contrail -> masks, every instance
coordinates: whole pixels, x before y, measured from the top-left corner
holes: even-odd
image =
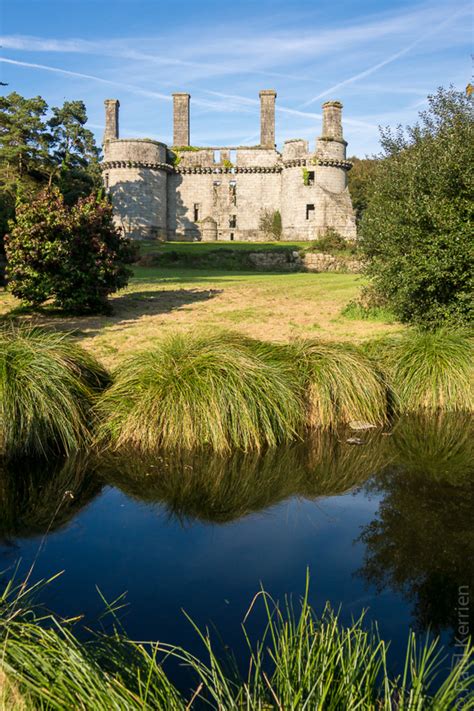
[[[411,51],[414,47],[418,45],[429,37],[436,33],[459,16],[466,13],[467,5],[455,14],[445,19],[441,23],[406,47],[366,70],[336,84],[311,99],[300,105],[301,108],[307,107],[322,98],[342,87],[353,83],[360,79],[370,75],[386,65],[395,61],[402,56]]]
[[[162,100],[170,101],[171,97],[167,95],[152,91],[139,88],[135,86],[102,78],[94,75],[90,75],[41,64],[32,63],[0,57],[0,61],[9,64],[58,73],[63,75],[86,79],[125,89],[138,94],[152,98],[156,98]]]

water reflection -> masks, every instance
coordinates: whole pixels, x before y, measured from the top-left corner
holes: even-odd
[[[364,445],[348,444],[349,432],[314,437],[304,443],[268,451],[261,456],[238,454],[228,458],[199,455],[170,454],[144,458],[134,453],[110,456],[93,463],[82,457],[49,465],[20,464],[0,466],[0,539],[7,544],[64,529],[45,552],[47,575],[59,570],[61,555],[72,581],[66,600],[74,612],[88,605],[86,590],[110,583],[112,596],[133,586],[145,629],[157,611],[146,605],[151,590],[160,597],[163,615],[156,624],[159,637],[173,613],[177,588],[181,588],[179,605],[186,607],[181,581],[185,579],[190,590],[202,590],[202,610],[208,609],[210,592],[201,581],[213,579],[213,616],[221,596],[247,597],[246,585],[257,585],[263,569],[267,577],[279,571],[278,582],[290,589],[293,581],[280,559],[295,561],[293,576],[310,561],[327,582],[324,595],[339,604],[344,586],[345,604],[367,599],[374,605],[374,589],[387,592],[385,607],[380,596],[378,613],[381,624],[393,614],[394,605],[403,600],[403,611],[409,606],[418,629],[456,630],[459,587],[474,589],[474,496],[472,418],[455,415],[426,418],[407,417],[398,421],[391,432],[367,432],[359,435]],[[334,496],[325,506],[338,514],[317,529],[309,519],[313,500]],[[287,509],[304,510],[308,520],[290,529],[284,521]],[[76,537],[66,525],[76,517],[86,523]],[[246,559],[250,575],[237,574],[239,559]],[[277,506],[296,497],[305,501],[301,507]],[[258,513],[274,508],[267,529]],[[238,547],[228,546],[233,530],[238,531]],[[201,540],[199,563],[191,563]],[[36,543],[32,540],[30,558],[36,558]],[[97,502],[84,513],[84,507],[96,497]],[[275,530],[281,536],[275,552]],[[362,580],[370,591],[365,599]],[[157,507],[141,507],[137,500]],[[190,601],[197,606],[197,591]],[[284,544],[286,559],[279,555]]]
[[[458,625],[458,604],[460,588],[465,586],[474,591],[474,530],[472,525],[474,510],[474,452],[472,436],[472,419],[461,416],[430,418],[412,418],[399,421],[391,442],[395,463],[384,468],[364,486],[364,490],[369,494],[376,494],[382,497],[376,517],[362,531],[360,539],[366,546],[364,565],[358,574],[380,591],[389,590],[399,592],[410,602],[416,627],[420,630],[432,629],[438,633],[448,628],[455,635]],[[470,606],[470,630],[474,629],[474,606]]]
[[[270,450],[261,455],[238,453],[226,458],[199,454],[163,454],[153,457],[139,457],[135,454],[115,456],[103,461],[101,468],[104,479],[134,498],[164,506],[169,514],[183,521],[196,519],[205,522],[223,524],[271,507],[291,497],[311,499],[342,494],[361,484],[382,467],[387,460],[387,441],[380,432],[366,434],[364,446],[355,446],[347,443],[345,434],[316,436],[302,444]]]
[[[4,544],[10,544],[12,539],[33,537],[56,531],[68,523],[91,501],[99,494],[103,485],[94,472],[87,458],[83,455],[46,464],[42,461],[0,462],[0,541]]]

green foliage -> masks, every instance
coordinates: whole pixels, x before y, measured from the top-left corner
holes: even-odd
[[[51,137],[47,132],[43,118],[47,111],[47,103],[40,97],[27,99],[14,92],[6,96],[0,97],[0,112],[1,116],[0,129],[0,158],[3,168],[12,175],[22,176],[28,173],[47,173],[47,165],[49,161],[49,155],[48,151],[51,141]]]
[[[143,452],[154,451],[160,447],[189,450],[207,447],[217,452],[224,452],[234,448],[246,451],[289,440],[295,437],[303,422],[302,394],[296,373],[284,348],[256,341],[231,333],[218,333],[214,335],[171,334],[152,350],[133,356],[118,368],[113,385],[104,394],[98,404],[99,438],[104,444],[109,440],[113,447],[134,446]]]
[[[169,160],[172,165],[176,167],[180,164],[181,160],[181,154],[184,152],[196,152],[202,149],[195,146],[173,146],[169,152],[168,151]]]
[[[223,167],[229,169],[233,168],[234,167],[232,162],[228,159],[224,159],[223,163]]]
[[[324,234],[317,239],[312,241],[311,246],[314,249],[327,253],[335,253],[347,250],[351,245],[333,228],[327,228]]]
[[[305,186],[309,186],[310,182],[310,171],[305,167],[303,167],[302,170],[303,179],[303,183]]]
[[[94,358],[62,334],[47,332],[34,328],[6,326],[0,332],[0,434],[1,452],[7,456],[43,455],[52,450],[68,454],[81,448],[89,439],[89,430],[92,404],[96,395],[108,382],[108,376]]]
[[[270,239],[280,241],[282,234],[282,225],[281,214],[278,210],[274,211],[268,210],[263,210],[260,217],[259,229]]]
[[[473,352],[472,339],[461,333],[452,333],[447,331],[427,332],[410,331],[408,333],[368,344],[366,348],[373,353],[389,378],[395,396],[398,409],[401,413],[425,410],[430,412],[441,411],[461,411],[472,412],[474,405],[473,382]]]
[[[378,166],[380,161],[375,158],[367,158],[361,159],[354,156],[349,158],[353,165],[351,169],[348,173],[348,186],[352,201],[357,223],[359,225],[363,215],[368,206]]]
[[[419,643],[414,633],[409,636],[403,675],[395,678],[389,674],[391,663],[387,644],[374,628],[367,630],[362,617],[346,627],[329,606],[319,618],[310,605],[308,585],[299,606],[295,607],[289,599],[282,607],[262,589],[254,599],[245,617],[243,633],[249,649],[241,674],[232,660],[221,659],[209,634],[194,626],[203,643],[206,658],[202,659],[178,647],[160,642],[144,644],[130,640],[117,624],[114,634],[93,635],[88,643],[81,642],[71,623],[43,613],[28,600],[29,589],[10,582],[0,600],[0,637],[3,674],[12,694],[29,709],[59,710],[73,708],[140,710],[147,708],[171,711],[191,711],[202,706],[229,711],[262,711],[275,708],[296,711],[304,708],[337,711],[341,709],[379,709],[383,711],[404,711],[472,708],[473,656],[471,647],[466,645],[453,668],[447,671],[438,641]],[[189,668],[193,684],[192,689],[183,695],[174,687],[163,668],[168,656]],[[267,623],[262,636],[252,643],[246,620],[257,604],[263,604]],[[108,605],[109,614],[115,615],[114,607]]]
[[[66,101],[63,106],[52,108],[52,116],[47,120],[48,105],[41,97],[25,98],[14,92],[0,98],[0,238],[8,231],[8,220],[15,218],[15,206],[18,200],[30,201],[45,185],[57,185],[70,205],[100,188],[101,180],[98,162],[99,152],[95,144],[93,135],[85,126],[87,119],[85,107],[82,101]]]
[[[446,324],[464,325],[472,320],[472,292],[474,268],[474,252],[472,244],[474,134],[473,127],[472,99],[461,92],[439,89],[437,94],[429,97],[429,110],[420,114],[420,123],[410,128],[393,133],[388,129],[382,133],[383,160],[379,161],[370,201],[361,223],[361,246],[369,260],[368,271],[376,290],[387,297],[391,308],[399,320],[416,324],[425,329],[432,330]]]
[[[86,108],[82,101],[65,101],[62,107],[52,107],[52,116],[48,122],[48,126],[51,131],[51,145],[54,164],[58,167],[57,182],[67,204],[72,205],[81,197],[86,197],[95,189],[99,189],[102,184],[99,165],[99,150],[96,145],[92,132],[85,127],[87,120]]]
[[[82,199],[70,208],[66,206],[58,189],[44,190],[32,203],[20,203],[17,208],[17,220],[5,241],[8,263],[7,270],[9,290],[26,304],[36,307],[51,298],[58,307],[74,313],[99,312],[108,312],[107,296],[127,284],[131,272],[125,265],[133,260],[135,252],[130,241],[122,237],[113,222],[112,207],[106,198],[92,196]]]

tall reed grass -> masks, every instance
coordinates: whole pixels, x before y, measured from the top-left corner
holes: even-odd
[[[109,441],[114,448],[132,446],[143,452],[155,451],[158,447],[189,450],[206,447],[221,453],[236,449],[246,451],[257,450],[296,438],[303,425],[302,389],[297,374],[284,349],[231,333],[212,334],[176,334],[165,337],[153,350],[134,355],[120,366],[115,374],[114,383],[104,394],[96,407],[99,423],[98,440],[103,443]]]
[[[306,399],[307,404],[306,423],[311,428],[329,429],[353,421],[365,421],[375,425],[382,425],[387,420],[387,384],[382,374],[377,368],[372,360],[357,347],[349,344],[342,344],[327,342],[303,341],[292,347],[295,362],[305,383]]]
[[[391,662],[388,647],[375,628],[367,629],[363,617],[346,627],[328,606],[319,618],[310,606],[308,588],[298,608],[288,602],[281,609],[263,590],[253,599],[242,628],[249,648],[243,674],[217,651],[210,636],[196,628],[204,646],[204,659],[178,647],[162,643],[137,643],[124,636],[118,625],[112,635],[98,634],[88,642],[80,642],[71,623],[51,616],[45,618],[29,604],[25,591],[8,587],[0,602],[0,671],[21,708],[66,711],[80,709],[116,709],[122,711],[157,709],[180,711],[208,708],[224,711],[264,711],[272,709],[324,711],[356,710],[371,711],[432,711],[473,708],[473,652],[468,644],[450,671],[437,640],[419,642],[413,633],[409,636],[404,667],[400,676],[393,676],[390,671]],[[170,680],[165,670],[168,658],[176,659],[189,669],[193,682],[190,691],[182,692]],[[258,641],[252,642],[245,623],[253,610],[260,602],[265,606],[266,628]]]
[[[105,371],[93,357],[69,339],[66,335],[26,326],[8,325],[0,329],[0,449],[5,456],[43,455],[53,450],[69,454],[79,449],[89,440],[91,411],[95,396],[109,380]]]
[[[463,333],[446,331],[426,332],[410,330],[402,335],[374,342],[367,346],[387,374],[393,390],[398,411],[402,413],[419,411],[472,412],[474,407],[473,374],[473,339]]]

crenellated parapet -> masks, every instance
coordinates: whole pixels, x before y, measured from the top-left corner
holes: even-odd
[[[257,173],[280,173],[282,170],[282,164],[271,166],[249,166],[241,167],[237,166],[233,167],[227,167],[221,166],[217,167],[207,166],[178,166],[174,167],[174,171],[178,174],[185,175],[197,174],[206,175],[231,175]]]
[[[156,163],[139,161],[125,160],[121,161],[117,160],[115,161],[103,161],[100,166],[102,171],[106,171],[114,169],[128,169],[132,168],[137,169],[163,170],[167,172],[175,172],[175,167],[167,163],[161,162]]]
[[[298,158],[283,161],[283,165],[285,168],[298,167],[315,166],[319,165],[342,168],[344,170],[349,170],[353,167],[353,163],[348,160],[344,160],[325,158],[319,158],[312,156],[314,157]]]

